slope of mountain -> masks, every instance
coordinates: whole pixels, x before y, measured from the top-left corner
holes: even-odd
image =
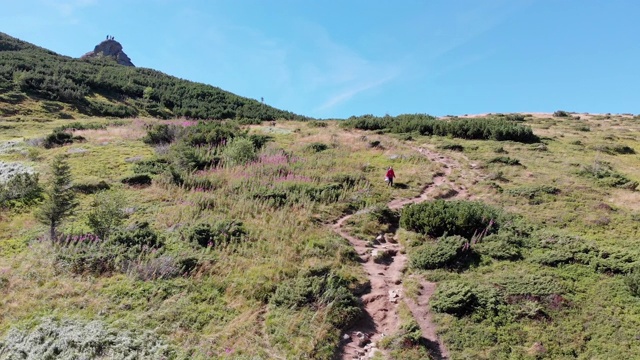
[[[199,119],[239,119],[250,120],[303,119],[303,117],[290,112],[277,109],[254,100],[236,95],[213,86],[181,79],[150,69],[122,66],[110,56],[91,57],[76,59],[59,55],[0,32],[0,101],[11,104],[4,109],[0,116],[31,114],[33,109],[20,104],[25,100],[32,99],[59,102],[48,108],[65,118],[77,113],[92,116],[110,116],[117,117],[150,116],[162,118],[185,117]],[[95,47],[101,53],[108,47],[115,51],[119,48],[113,39]]]

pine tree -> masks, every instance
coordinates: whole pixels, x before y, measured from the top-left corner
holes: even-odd
[[[72,181],[70,168],[64,156],[56,156],[52,164],[52,177],[48,185],[46,192],[46,198],[36,215],[38,220],[49,227],[49,233],[51,240],[56,240],[56,230],[64,218],[72,214],[74,209],[77,205],[74,192],[71,186]]]

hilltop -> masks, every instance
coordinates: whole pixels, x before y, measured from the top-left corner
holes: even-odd
[[[51,114],[60,118],[72,118],[86,116],[103,116],[118,117],[151,116],[159,118],[186,117],[196,119],[237,119],[247,121],[283,119],[303,119],[304,117],[272,107],[252,99],[242,97],[213,86],[180,79],[155,70],[119,65],[129,58],[121,52],[121,45],[114,40],[106,40],[97,46],[92,53],[108,56],[84,56],[82,60],[63,56],[12,37],[0,32],[0,102],[4,103],[0,116],[42,115]]]
[[[134,66],[127,54],[123,50],[122,45],[112,37],[107,36],[106,39],[95,46],[94,50],[87,53],[82,56],[81,59],[89,59],[97,57],[107,57],[115,60],[118,64],[126,66]]]

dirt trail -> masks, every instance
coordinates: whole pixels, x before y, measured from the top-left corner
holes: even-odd
[[[444,345],[437,336],[435,325],[428,310],[429,299],[435,290],[437,284],[419,278],[421,289],[416,300],[403,297],[402,276],[407,264],[407,255],[402,252],[402,247],[391,237],[378,236],[372,247],[367,245],[369,241],[357,238],[347,233],[343,226],[353,215],[346,215],[338,220],[332,227],[338,234],[348,240],[361,258],[362,264],[369,277],[371,288],[369,292],[361,297],[365,312],[365,316],[347,332],[343,336],[339,355],[339,359],[369,359],[378,351],[377,344],[384,336],[395,333],[399,328],[398,308],[399,301],[405,301],[419,325],[433,358],[440,359],[448,359],[449,355]],[[467,189],[450,181],[449,176],[453,169],[459,169],[460,165],[456,161],[425,148],[413,148],[433,162],[441,164],[444,169],[433,177],[433,182],[424,187],[419,195],[413,198],[394,200],[388,203],[389,208],[398,209],[411,204],[439,198],[470,198]],[[448,187],[446,191],[438,193],[438,189],[444,186]],[[387,258],[379,259],[382,253],[388,254]]]

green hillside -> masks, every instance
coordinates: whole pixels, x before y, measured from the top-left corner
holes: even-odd
[[[423,114],[377,117],[372,114],[331,121],[299,121],[273,109],[277,121],[259,122],[260,118],[235,115],[219,121],[155,118],[148,110],[154,103],[173,117],[177,108],[145,96],[134,98],[116,85],[125,73],[137,79],[158,79],[155,84],[175,84],[176,88],[197,89],[258,107],[262,105],[213,88],[172,78],[149,70],[121,67],[105,60],[88,62],[66,58],[9,37],[3,37],[0,67],[3,74],[0,107],[0,360],[29,359],[408,359],[640,359],[640,241],[640,156],[640,116],[625,114],[492,114],[481,116],[439,118]],[[97,103],[139,111],[135,117],[91,116]],[[85,88],[86,94],[72,100],[60,98],[60,83]],[[49,76],[33,69],[55,69],[58,81],[20,82],[20,76]],[[98,87],[90,69],[102,69],[114,79]],[[166,94],[176,105],[197,97]],[[392,187],[384,181],[389,166],[397,176]]]
[[[151,116],[161,118],[185,117],[197,119],[239,119],[247,121],[304,118],[293,113],[276,109],[251,99],[241,97],[212,86],[179,79],[154,70],[121,66],[111,59],[101,58],[82,60],[59,55],[0,32],[0,102],[6,103],[0,116],[33,114],[35,109],[19,105],[28,99],[44,100],[52,102],[43,104],[44,112],[51,112],[60,117],[72,117],[77,113],[90,116],[129,117],[140,116]]]

